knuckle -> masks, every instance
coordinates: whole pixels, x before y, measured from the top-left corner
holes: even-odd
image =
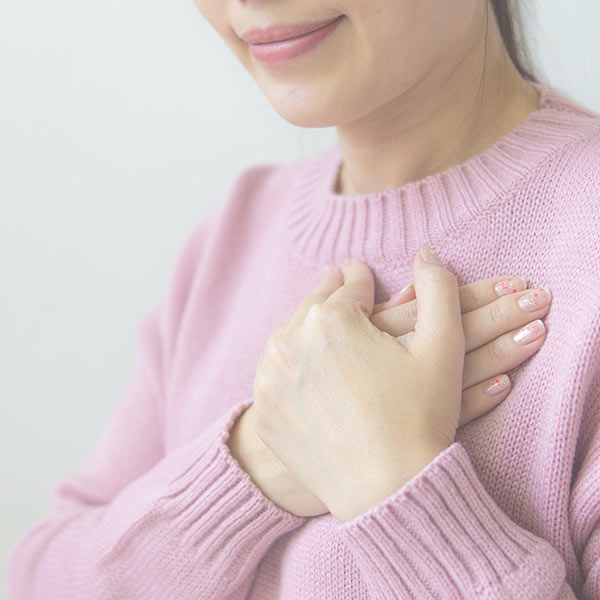
[[[257,373],[254,379],[253,386],[253,394],[255,398],[259,397],[262,399],[268,398],[268,385],[267,380],[261,373]]]
[[[488,305],[488,316],[491,322],[495,325],[501,328],[505,327],[507,324],[507,315],[505,311],[502,307],[502,303],[495,301]]]
[[[341,302],[332,301],[325,303],[316,303],[311,306],[306,315],[305,322],[318,331],[327,331],[342,318],[342,314],[345,312]]]
[[[436,269],[435,271],[431,271],[427,273],[422,276],[422,281],[432,285],[439,285],[451,287],[457,287],[457,278],[452,272],[445,269],[441,270]]]
[[[418,319],[417,302],[412,300],[406,307],[406,317],[410,323],[415,327]]]
[[[330,316],[330,306],[323,303],[313,303],[308,310],[306,314],[304,322],[313,326],[321,327],[323,323],[328,321],[331,317]]]
[[[291,345],[289,337],[284,331],[276,331],[269,339],[266,350],[269,358],[277,360],[286,360],[291,354]]]
[[[485,302],[484,294],[480,287],[476,285],[467,285],[461,290],[461,294],[464,301],[467,306],[474,307],[481,306]]]
[[[320,295],[316,293],[312,293],[305,297],[305,298],[303,302],[309,305],[309,306],[313,306],[319,304],[320,304],[322,299]]]
[[[353,301],[343,303],[344,305],[341,317],[354,322],[362,317],[368,314],[368,310],[366,306],[362,301],[358,300],[351,300]]]
[[[448,270],[444,270],[438,274],[439,281],[442,285],[451,287],[452,288],[457,288],[458,284],[456,276],[452,272]]]
[[[488,343],[487,347],[490,358],[495,361],[500,361],[506,359],[506,349],[503,343],[498,339]]]

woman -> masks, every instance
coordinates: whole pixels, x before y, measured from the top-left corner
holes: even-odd
[[[81,469],[56,483],[50,515],[25,535],[13,552],[8,575],[10,598],[228,599],[553,598],[600,598],[600,314],[598,302],[600,118],[537,82],[520,61],[507,2],[412,0],[275,3],[196,0],[199,9],[229,45],[282,117],[303,127],[337,126],[338,144],[310,158],[288,164],[252,166],[237,177],[225,202],[199,225],[182,249],[166,299],[141,321],[137,367],[97,446]],[[388,301],[389,294],[412,280],[413,285]],[[301,26],[259,30],[280,22]],[[296,41],[273,42],[292,33]]]

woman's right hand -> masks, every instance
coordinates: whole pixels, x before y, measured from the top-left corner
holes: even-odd
[[[509,275],[481,280],[459,287],[466,350],[463,374],[463,391],[459,427],[464,425],[490,411],[506,398],[510,391],[510,380],[504,373],[524,362],[542,346],[545,340],[545,328],[535,340],[523,345],[515,342],[512,337],[522,326],[545,316],[549,309],[549,303],[543,303],[544,291],[539,289],[526,289],[526,284],[520,278]],[[277,457],[262,441],[253,428],[252,404],[238,418],[231,429],[228,444],[232,455],[266,497],[280,507],[298,516],[309,517],[325,514],[328,510],[321,501],[299,484]],[[384,303],[376,304],[370,321],[381,330],[395,337],[414,332],[417,306],[413,287]],[[509,386],[494,395],[487,394],[484,389],[497,380],[506,382]],[[532,300],[528,305],[531,310],[524,311],[517,301],[531,294]]]

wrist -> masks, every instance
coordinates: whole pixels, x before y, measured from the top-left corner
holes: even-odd
[[[365,480],[359,489],[345,495],[346,501],[340,503],[338,510],[329,510],[340,522],[346,522],[376,506],[398,491],[407,483],[422,471],[442,452],[449,447],[449,443],[436,446],[422,450],[415,454],[410,464],[404,464],[396,469],[391,469],[377,478]]]
[[[250,406],[237,418],[230,431],[230,435],[227,443],[231,454],[241,467],[250,477],[259,489],[266,495],[267,483],[276,471],[280,471],[282,467],[281,463],[264,443],[255,431]]]
[[[231,454],[243,471],[247,473],[255,485],[265,497],[278,506],[287,510],[290,496],[297,495],[297,490],[285,467],[272,451],[267,447],[255,431],[250,406],[238,418],[230,430],[230,435],[227,442]]]

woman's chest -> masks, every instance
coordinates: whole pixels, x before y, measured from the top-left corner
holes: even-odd
[[[305,265],[289,264],[289,268],[277,260],[263,264],[265,270],[258,276],[255,270],[246,268],[237,273],[237,284],[218,288],[219,297],[212,296],[205,290],[197,290],[186,310],[169,376],[169,395],[166,414],[166,436],[167,448],[181,445],[194,438],[234,405],[253,396],[254,378],[266,343],[275,328],[288,319],[321,278],[319,270],[308,274]],[[573,422],[565,417],[577,401],[568,362],[557,362],[557,356],[567,354],[571,345],[576,353],[577,335],[563,324],[562,313],[565,308],[560,294],[555,294],[555,305],[547,319],[550,334],[541,349],[526,361],[508,372],[512,385],[510,395],[495,409],[458,429],[455,440],[464,445],[485,487],[508,514],[518,522],[542,534],[558,516],[539,509],[541,497],[556,492],[557,469],[567,472],[571,467],[574,449]],[[571,440],[565,444],[556,444],[561,439]]]
[[[350,551],[336,532],[338,521],[328,514],[310,519],[301,527],[279,538],[269,549],[259,564],[247,600],[297,600],[327,600],[334,598],[353,600],[369,600],[370,596],[367,587],[362,579],[359,567]]]

